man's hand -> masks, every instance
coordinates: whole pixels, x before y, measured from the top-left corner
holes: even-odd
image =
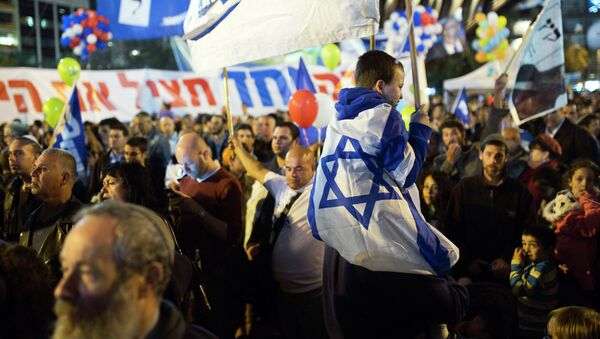
[[[502,280],[508,278],[508,276],[510,272],[510,266],[507,262],[500,258],[498,258],[491,262],[490,265],[492,272],[493,276],[497,279]]]
[[[503,101],[504,91],[508,82],[508,76],[505,72],[497,78],[495,82],[494,95],[494,100],[493,104],[494,108],[499,109],[505,108],[504,107],[504,99]]]
[[[448,147],[448,149],[446,153],[446,160],[450,165],[454,166],[458,160],[462,150],[461,151],[461,146],[457,143],[451,143]]]
[[[508,82],[508,76],[506,73],[502,73],[495,81],[495,86],[494,90],[495,94],[502,94],[506,87]]]
[[[422,105],[411,115],[410,122],[414,122],[422,124],[430,128],[433,128],[433,125],[430,120],[428,116],[428,113],[424,110],[424,106]]]

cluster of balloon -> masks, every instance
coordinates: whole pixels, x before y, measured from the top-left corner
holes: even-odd
[[[62,33],[60,42],[62,46],[72,48],[74,54],[80,56],[82,60],[87,61],[90,55],[97,50],[106,48],[108,43],[112,38],[112,34],[110,31],[109,20],[105,17],[92,10],[80,9],[71,14],[62,16]]]
[[[59,75],[65,84],[69,86],[73,86],[79,77],[81,69],[79,63],[73,58],[68,57],[60,60],[57,67]],[[50,127],[55,128],[59,120],[65,104],[60,98],[52,97],[45,101],[42,107],[42,111],[44,115],[44,119]]]
[[[326,127],[336,112],[333,99],[329,95],[322,93],[314,94],[308,90],[302,89],[295,92],[289,100],[288,106],[290,118],[301,128],[308,128],[312,126],[319,128],[323,128]]]
[[[415,8],[413,15],[415,42],[417,53],[425,55],[437,40],[437,35],[442,34],[442,26],[438,21],[438,12],[430,7],[420,5]],[[397,57],[405,53],[409,52],[409,44],[407,39],[409,27],[409,22],[404,11],[400,12],[396,11],[391,14],[389,19],[384,24],[384,31],[388,39],[386,47],[386,51]]]
[[[320,54],[323,63],[329,70],[333,71],[340,63],[340,51],[339,47],[335,44],[328,44],[322,47]]]
[[[499,16],[494,12],[490,12],[486,15],[482,13],[476,13],[475,20],[478,24],[476,31],[477,38],[472,42],[472,46],[475,51],[477,51],[475,58],[477,62],[483,63],[497,59],[500,60],[506,58],[506,50],[509,44],[507,39],[510,35],[510,31],[507,27],[507,20],[505,16]]]

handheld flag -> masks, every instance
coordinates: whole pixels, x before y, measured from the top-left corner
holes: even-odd
[[[53,148],[58,148],[63,149],[71,153],[74,157],[76,161],[78,174],[85,173],[87,160],[84,130],[79,102],[77,86],[75,85],[70,99],[68,105],[65,105],[65,109],[54,131],[53,139],[51,143]]]
[[[184,30],[187,38],[194,38],[198,40],[188,40],[193,61],[193,67],[196,72],[214,70],[242,63],[280,55],[301,49],[374,34],[378,31],[379,14],[378,1],[366,0],[258,0],[250,1],[232,0],[204,1],[196,0],[191,2],[185,22]]]
[[[466,88],[464,86],[463,88],[455,100],[452,111],[454,115],[460,119],[463,123],[463,124],[468,126],[470,122],[470,114],[467,102]]]
[[[317,92],[315,87],[312,81],[312,79],[304,63],[302,58],[300,58],[298,70],[295,83],[297,90],[304,89],[308,90],[315,94]]]
[[[567,95],[565,85],[564,66],[565,62],[563,44],[563,30],[560,0],[546,0],[542,9],[537,19],[524,39],[515,59],[519,65],[515,80],[511,79],[514,84],[514,89],[509,100],[510,109],[514,120],[518,124],[540,117],[561,108],[567,104]]]

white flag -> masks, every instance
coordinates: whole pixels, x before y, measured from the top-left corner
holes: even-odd
[[[368,36],[377,33],[379,18],[378,1],[366,0],[226,0],[209,1],[192,0],[184,25],[185,37],[192,40],[188,40],[192,56],[194,71],[200,72],[213,70],[242,63],[284,54],[301,49],[358,37]]]
[[[563,38],[564,38],[560,0],[546,0],[541,12],[533,25],[529,34],[524,41],[521,49],[515,60],[519,66],[516,74],[510,74],[514,89],[509,100],[510,108],[514,121],[518,124],[540,117],[561,108],[567,104],[567,95],[565,85],[564,71],[565,58],[564,60]]]

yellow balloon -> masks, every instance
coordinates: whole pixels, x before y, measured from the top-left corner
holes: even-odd
[[[498,19],[498,29],[500,30],[507,26],[507,18],[504,16],[499,16]]]
[[[475,56],[476,61],[480,63],[484,63],[486,60],[486,56],[484,52],[480,51]]]
[[[58,64],[58,72],[63,82],[70,86],[72,86],[79,77],[81,69],[79,63],[75,59],[68,57],[61,59]]]
[[[42,109],[44,116],[45,121],[51,126],[49,127],[55,128],[64,107],[64,102],[56,97],[52,97],[44,102]]]
[[[340,63],[340,51],[339,47],[335,44],[328,44],[323,47],[321,51],[321,57],[324,65],[329,69],[333,71]]]

